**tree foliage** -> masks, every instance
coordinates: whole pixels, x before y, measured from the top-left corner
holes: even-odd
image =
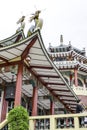
[[[27,111],[24,107],[20,106],[19,106],[17,107],[16,107],[9,112],[8,117],[8,121],[9,125],[8,123],[9,129],[10,130],[28,130],[29,128],[29,117]]]

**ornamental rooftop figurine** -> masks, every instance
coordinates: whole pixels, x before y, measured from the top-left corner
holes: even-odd
[[[20,27],[15,31],[18,32],[21,30],[24,30],[25,26],[25,21],[24,23],[25,17],[26,16],[22,16],[17,22],[17,24],[20,24]]]
[[[39,15],[41,12],[42,11],[38,10],[33,14],[31,15],[33,16],[31,16],[29,21],[32,22],[34,19],[35,25],[31,26],[27,34],[27,36],[30,36],[35,30],[40,29],[41,30],[43,25],[43,21],[40,17],[39,19]]]

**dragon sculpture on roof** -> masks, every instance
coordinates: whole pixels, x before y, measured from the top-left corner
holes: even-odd
[[[15,31],[18,32],[21,30],[24,30],[25,26],[25,21],[24,23],[25,18],[24,14],[17,22],[17,24],[20,24],[20,27]]]
[[[41,30],[43,25],[43,21],[40,17],[39,19],[39,16],[41,12],[42,11],[39,10],[35,11],[34,15],[33,13],[29,20],[30,24],[33,20],[34,21],[34,25],[32,25],[29,29],[27,33],[27,37],[31,35],[35,30],[40,29]],[[17,24],[20,24],[20,27],[15,31],[18,32],[21,30],[24,30],[25,26],[25,22],[24,19],[25,21],[25,16],[23,15],[17,22]]]
[[[38,10],[37,11],[36,10],[34,14],[31,15],[33,16],[31,16],[29,21],[31,22],[34,21],[35,25],[32,25],[29,29],[27,35],[28,36],[30,36],[35,30],[40,29],[41,30],[43,25],[43,21],[40,17],[39,19],[39,16],[41,12],[42,11]]]

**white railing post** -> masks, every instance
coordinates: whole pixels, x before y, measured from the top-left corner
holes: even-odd
[[[56,128],[55,123],[56,125],[55,120],[55,119],[53,115],[51,116],[50,117],[50,130],[55,130]]]
[[[79,121],[78,117],[74,117],[74,120],[75,130],[79,130]]]
[[[34,130],[34,126],[35,128],[34,123],[35,125],[34,121],[35,120],[29,120],[29,130]]]

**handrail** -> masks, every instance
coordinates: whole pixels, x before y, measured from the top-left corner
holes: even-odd
[[[49,130],[69,130],[67,129],[72,130],[81,130],[79,129],[84,130],[86,129],[84,124],[83,121],[84,117],[87,116],[87,112],[85,115],[85,113],[81,113],[79,114],[67,114],[55,115],[41,116],[35,116],[29,117],[29,130],[43,130],[41,129],[46,130],[44,129]],[[80,126],[79,122],[79,119],[82,119],[81,124]],[[61,120],[63,120],[63,124],[61,124]],[[46,122],[47,120],[48,122],[48,123]]]
[[[87,117],[87,113],[80,113],[78,114],[68,114],[54,115],[38,116],[29,116],[29,130],[43,130],[41,129],[46,130],[44,129],[49,130],[69,130],[67,129],[72,130],[86,130],[87,128],[85,128],[84,119],[83,121],[84,117]],[[5,126],[8,124],[8,120],[6,119],[1,123],[0,124],[0,130]],[[82,120],[81,124],[79,124],[79,119],[83,119]],[[62,119],[63,123],[61,125],[61,121]]]
[[[6,125],[7,125],[8,121],[6,118],[4,121],[0,123],[0,130]]]

